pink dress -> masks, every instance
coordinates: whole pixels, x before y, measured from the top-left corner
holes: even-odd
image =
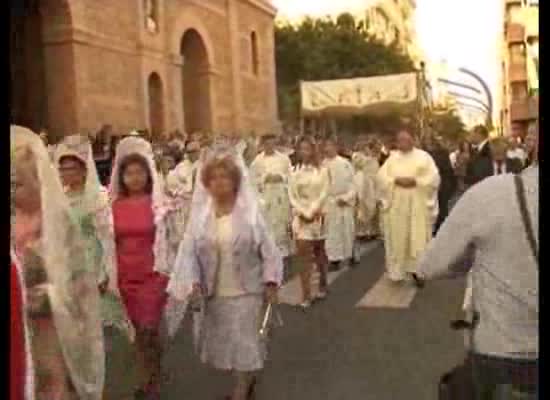
[[[151,196],[142,196],[144,197],[120,198],[113,203],[113,215],[117,253],[118,275],[119,288],[130,319],[137,328],[158,329],[163,309],[167,299],[166,288],[168,279],[162,275],[154,271],[154,252],[155,230]]]

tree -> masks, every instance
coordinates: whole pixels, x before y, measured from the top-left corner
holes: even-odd
[[[335,20],[328,18],[306,18],[298,25],[284,24],[276,26],[275,35],[279,107],[283,121],[297,119],[299,111],[299,81],[304,80],[325,80],[364,77],[411,72],[415,70],[413,61],[394,44],[388,46],[367,34],[365,21],[358,23],[350,13],[340,14]]]
[[[465,126],[462,120],[455,110],[451,109],[443,112],[433,113],[430,117],[430,123],[431,127],[434,131],[434,133],[446,139],[454,142],[462,140],[466,132]]]

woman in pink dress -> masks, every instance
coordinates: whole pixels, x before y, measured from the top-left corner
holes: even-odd
[[[167,274],[165,230],[162,206],[162,196],[154,164],[152,149],[149,143],[142,139],[131,137],[121,141],[118,147],[111,182],[111,189],[118,272],[119,288],[130,319],[136,330],[136,339],[135,343],[138,356],[138,366],[140,370],[139,385],[135,394],[135,398],[159,399],[161,360],[161,345],[159,329],[166,298]]]

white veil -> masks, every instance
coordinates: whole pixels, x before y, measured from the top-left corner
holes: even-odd
[[[68,156],[74,156],[83,162],[86,166],[86,179],[84,191],[86,208],[91,212],[104,205],[97,202],[102,189],[93,155],[92,147],[87,137],[80,135],[72,135],[64,138],[64,140],[57,145],[54,155],[55,165],[58,169],[61,158]]]
[[[64,140],[58,144],[54,155],[55,165],[58,169],[61,158],[68,156],[72,156],[81,160],[86,166],[86,179],[84,191],[83,207],[86,213],[95,215],[97,235],[102,245],[102,262],[105,268],[101,273],[99,280],[101,283],[107,276],[109,280],[108,289],[114,294],[119,295],[117,282],[118,282],[117,274],[113,223],[108,191],[101,184],[97,170],[90,141],[87,137],[80,135],[72,135],[64,138]]]
[[[147,162],[153,183],[152,192],[152,204],[156,228],[154,248],[155,261],[154,270],[165,275],[169,274],[171,270],[168,260],[168,242],[166,237],[167,233],[165,217],[169,209],[168,204],[163,191],[162,182],[156,168],[153,149],[150,143],[141,137],[131,136],[121,140],[117,146],[112,170],[109,190],[110,192],[111,201],[116,201],[120,195],[120,184],[119,179],[121,162],[128,156],[133,154],[137,154],[143,157]]]
[[[48,281],[48,292],[53,318],[63,355],[74,386],[81,400],[100,400],[102,396],[105,372],[105,357],[98,290],[95,276],[85,269],[84,253],[79,228],[70,217],[68,201],[63,191],[57,171],[53,166],[46,148],[38,136],[28,129],[12,125],[10,129],[10,138],[13,155],[22,150],[29,151],[35,164],[40,185],[41,215],[42,219],[41,234],[41,254]],[[17,162],[15,157],[11,164]]]
[[[241,182],[235,205],[232,214],[232,223],[235,230],[239,231],[250,225],[253,230],[254,240],[258,241],[260,232],[258,228],[265,225],[259,206],[257,194],[251,182],[249,172],[242,155],[229,141],[218,141],[209,148],[203,149],[197,170],[197,182],[191,203],[190,216],[182,242],[179,249],[167,289],[169,296],[165,317],[169,336],[173,337],[184,317],[189,301],[189,297],[192,291],[192,284],[186,276],[186,268],[192,255],[194,238],[201,235],[207,228],[209,218],[213,212],[213,201],[203,184],[201,179],[203,167],[214,158],[231,158],[241,170]]]

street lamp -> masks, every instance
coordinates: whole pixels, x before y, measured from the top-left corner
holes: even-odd
[[[476,97],[470,96],[455,92],[448,92],[450,96],[451,95],[455,97],[467,100],[474,102],[485,110],[485,113],[489,115],[490,117],[490,113],[489,106],[484,103]]]
[[[486,94],[489,111],[487,118],[487,127],[492,130],[493,103],[493,100],[491,92],[486,82],[478,75],[474,72],[468,69],[464,68],[459,68],[459,71],[473,78],[479,82]]]

